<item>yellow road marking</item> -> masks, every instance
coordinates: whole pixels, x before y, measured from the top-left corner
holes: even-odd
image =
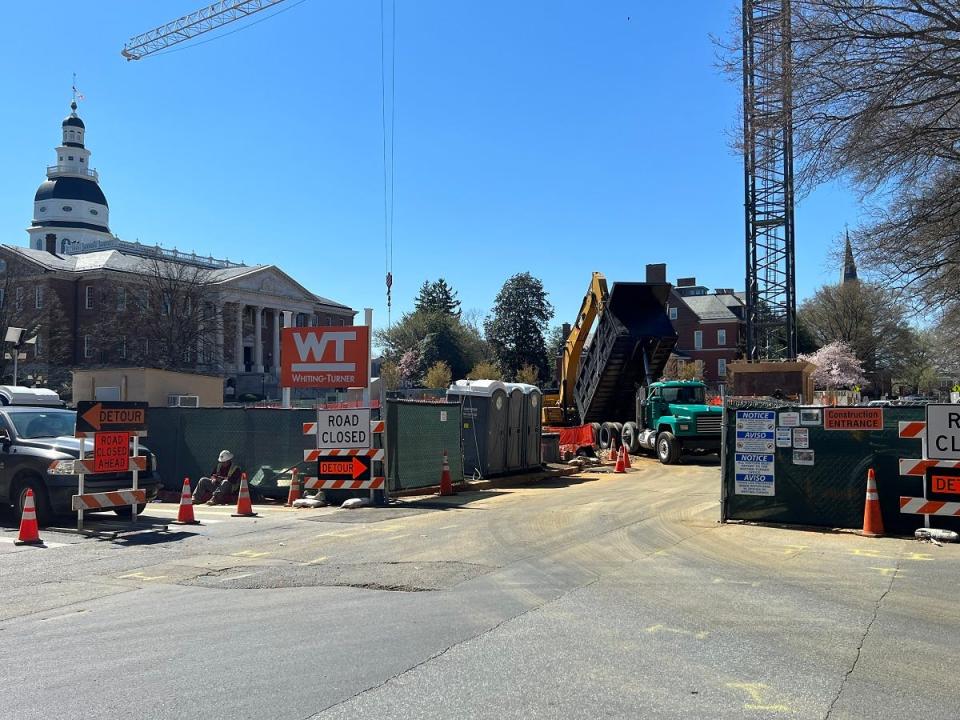
[[[891,556],[882,554],[875,550],[863,549],[858,548],[851,550],[851,554],[855,556],[865,557],[877,559],[895,559]]]
[[[721,584],[748,585],[752,587],[759,587],[761,582],[755,581],[738,581],[728,580],[721,578],[714,578],[712,582],[715,584]]]
[[[768,685],[761,683],[727,683],[726,687],[736,690],[740,690],[749,695],[751,702],[744,704],[744,709],[771,712],[793,713],[793,711],[788,706],[781,704],[772,704],[765,701],[765,697],[768,693]]]
[[[252,558],[256,558],[265,556],[271,554],[268,552],[259,552],[251,550],[246,550],[234,553],[233,552],[232,556]]]
[[[895,567],[871,567],[868,569],[872,569],[880,572],[883,576],[889,576],[898,572],[898,569]]]
[[[926,553],[922,553],[912,552],[905,558],[906,560],[925,561],[931,561],[935,559],[932,555]]]
[[[788,544],[786,545],[783,553],[784,555],[797,554],[803,550],[808,549],[809,546],[801,545]]]
[[[128,574],[125,575],[117,576],[118,579],[137,579],[147,581],[162,579],[167,577],[166,575],[152,576],[148,576],[141,572],[136,572]]]
[[[708,637],[709,633],[705,631],[696,632],[688,630],[670,627],[661,624],[657,624],[644,629],[646,630],[644,631],[652,634],[660,631],[678,634],[688,635],[700,640],[706,639]]]
[[[307,564],[317,564],[327,560],[327,556],[320,556],[308,562]]]

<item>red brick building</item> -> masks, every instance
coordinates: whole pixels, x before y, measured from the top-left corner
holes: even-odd
[[[678,278],[671,293],[668,308],[669,318],[679,338],[673,352],[679,364],[702,361],[703,380],[715,389],[726,381],[728,363],[742,357],[745,334],[745,299],[743,294],[726,288],[710,291],[706,286],[698,285],[694,277]]]

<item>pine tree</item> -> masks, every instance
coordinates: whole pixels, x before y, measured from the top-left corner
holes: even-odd
[[[521,368],[528,365],[535,367],[542,378],[549,377],[549,366],[543,330],[555,314],[541,282],[529,273],[521,273],[513,276],[506,281],[497,296],[492,317],[485,324],[485,333],[500,366],[507,377],[516,377]]]
[[[424,281],[415,300],[415,311],[420,312],[431,312],[447,314],[457,318],[461,316],[460,302],[457,298],[457,293],[447,283],[445,279],[441,278],[434,282]]]

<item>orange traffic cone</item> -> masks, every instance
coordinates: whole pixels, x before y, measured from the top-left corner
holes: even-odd
[[[626,446],[622,445],[623,454],[625,469],[628,470],[632,467],[630,460],[630,455],[628,450]]]
[[[298,471],[295,467],[292,471],[292,476],[288,494],[288,498],[286,504],[287,507],[292,507],[294,501],[301,498],[301,486]]]
[[[189,478],[185,476],[184,480],[177,519],[171,524],[180,524],[197,525],[201,523],[195,519],[192,501],[192,497]]]
[[[15,545],[44,545],[43,541],[39,536],[39,531],[36,513],[34,497],[32,488],[28,488],[21,519],[18,538],[14,542]]]
[[[612,461],[616,461],[619,457],[619,453],[617,449],[617,444],[615,439],[611,439],[610,446],[610,450],[608,460]]]
[[[616,465],[614,471],[616,473],[625,473],[625,464],[623,456],[622,447],[621,448],[621,452],[618,453],[617,458]]]
[[[868,469],[866,494],[864,513],[863,527],[861,535],[868,537],[882,537],[884,534],[884,530],[874,469]]]
[[[454,495],[454,492],[451,479],[447,453],[447,451],[444,451],[443,456],[442,471],[440,483],[440,496],[449,496]]]
[[[255,517],[259,515],[253,511],[250,497],[246,473],[242,473],[236,512],[231,515],[234,517]]]

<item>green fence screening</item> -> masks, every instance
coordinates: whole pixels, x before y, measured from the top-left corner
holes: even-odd
[[[221,450],[228,449],[234,454],[235,462],[251,476],[259,467],[287,468],[303,461],[303,449],[315,446],[315,437],[303,435],[302,424],[316,419],[316,411],[301,409],[254,408],[149,408],[148,413],[149,436],[143,441],[158,457],[159,468],[165,490],[181,490],[183,477],[189,477],[194,487],[198,478],[210,473]]]
[[[463,476],[461,437],[461,407],[459,403],[440,403],[397,400],[388,400],[386,421],[387,427],[387,449],[389,465],[389,489],[394,491],[440,484],[443,451],[448,453],[452,483],[462,482]]]
[[[823,408],[808,408],[772,401],[729,401],[725,409],[721,498],[723,520],[745,520],[849,528],[862,528],[867,471],[871,466],[875,470],[884,526],[887,531],[908,534],[923,524],[923,516],[899,513],[899,497],[923,497],[924,478],[899,476],[899,458],[922,458],[920,439],[899,439],[898,421],[924,420],[924,407],[883,407],[883,430],[826,430],[823,426]],[[783,413],[797,413],[809,423],[798,426],[807,430],[809,448],[795,448],[791,429],[791,447],[774,447],[773,494],[768,496],[737,494],[736,427],[738,411],[775,410],[777,431],[783,432]],[[960,519],[931,517],[931,525],[960,531]],[[819,410],[819,422],[814,422],[814,410]]]

